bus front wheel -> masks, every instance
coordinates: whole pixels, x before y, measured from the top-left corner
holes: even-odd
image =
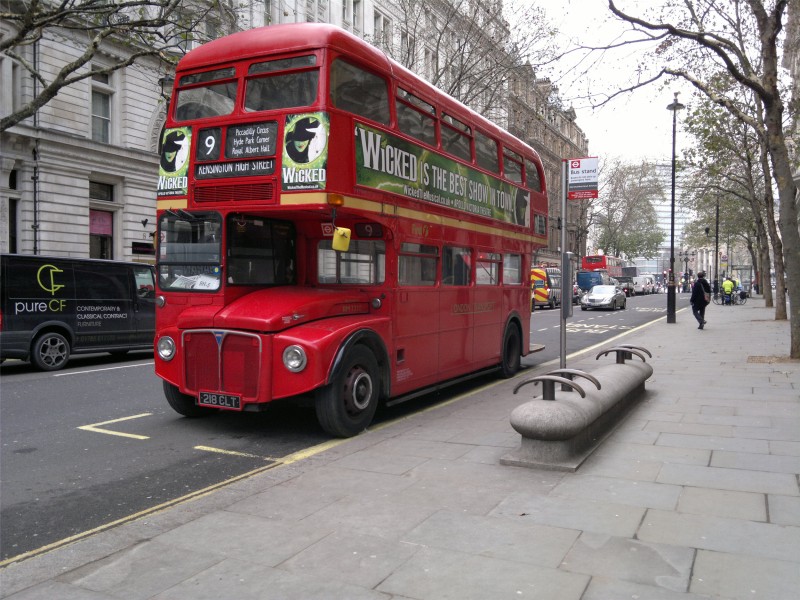
[[[34,343],[31,354],[31,361],[38,369],[46,371],[54,371],[63,368],[66,364],[70,355],[70,346],[68,340],[62,335],[53,331],[44,333],[37,338]]]
[[[317,419],[325,432],[338,437],[351,437],[363,431],[371,422],[376,411],[380,393],[380,384],[378,363],[372,352],[362,345],[357,345],[347,352],[340,369],[329,384],[317,390],[315,404]]]
[[[165,396],[171,408],[181,415],[188,417],[199,417],[206,416],[212,413],[215,409],[197,406],[194,397],[181,393],[177,387],[165,381],[163,381],[163,388]]]
[[[511,378],[519,371],[521,364],[521,338],[519,330],[515,325],[511,324],[507,328],[504,337],[502,352],[501,370],[504,378]]]

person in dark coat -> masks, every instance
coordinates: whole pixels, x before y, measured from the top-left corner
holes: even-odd
[[[709,304],[711,291],[710,285],[705,278],[705,271],[700,271],[697,275],[697,279],[692,288],[690,301],[693,314],[699,324],[698,329],[703,329],[706,323],[705,316],[705,307]]]

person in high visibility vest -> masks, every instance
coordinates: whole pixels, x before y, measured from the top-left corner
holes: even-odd
[[[725,281],[722,284],[723,300],[723,304],[732,304],[732,295],[735,285],[731,278],[727,277]]]

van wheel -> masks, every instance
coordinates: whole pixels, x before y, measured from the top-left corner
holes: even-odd
[[[61,334],[54,332],[46,332],[38,337],[34,342],[31,354],[31,361],[38,369],[46,371],[54,371],[63,368],[68,360],[70,355],[70,345],[66,338]]]
[[[339,437],[351,437],[361,432],[371,423],[377,408],[381,389],[378,363],[371,351],[362,345],[356,345],[345,355],[342,367],[334,377],[331,383],[317,390],[315,404],[317,419],[324,430],[331,435]]]
[[[507,328],[504,337],[502,351],[501,371],[504,378],[511,378],[519,371],[521,363],[521,337],[518,329],[515,325],[511,324]]]
[[[207,416],[217,411],[215,409],[197,406],[194,397],[181,393],[177,387],[165,381],[163,381],[163,388],[165,396],[171,408],[181,415],[192,418]]]

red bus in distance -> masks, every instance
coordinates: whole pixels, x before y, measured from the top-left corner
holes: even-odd
[[[193,49],[179,62],[163,138],[158,187],[158,297],[155,369],[170,405],[183,416],[201,416],[217,410],[258,411],[275,399],[312,397],[321,428],[335,436],[353,436],[369,426],[379,402],[392,403],[490,369],[512,377],[530,348],[530,292],[528,280],[534,250],[547,244],[547,196],[541,160],[532,148],[406,70],[373,46],[333,25],[310,23],[271,26],[234,34]]]
[[[617,257],[603,255],[590,255],[582,257],[581,269],[585,271],[589,271],[606,270],[609,276],[614,278],[622,276],[622,268],[624,265],[624,260]]]

